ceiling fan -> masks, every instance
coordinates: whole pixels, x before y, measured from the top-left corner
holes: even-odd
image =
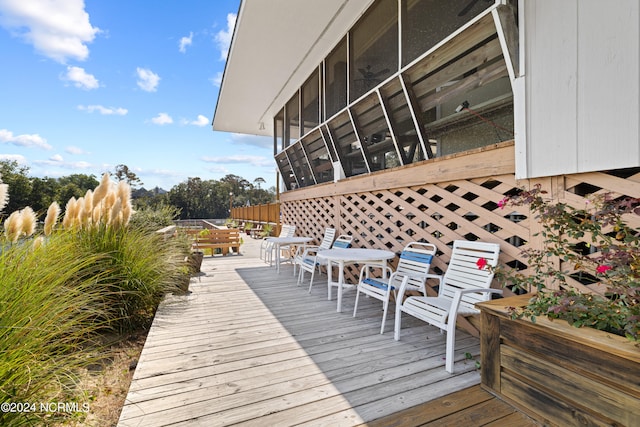
[[[388,68],[375,72],[371,71],[371,65],[367,65],[366,68],[359,68],[358,71],[362,74],[362,78],[355,80],[358,81],[362,81],[367,88],[370,88],[381,81],[380,76],[387,74],[390,70]]]
[[[458,14],[457,16],[461,17],[466,15],[469,11],[471,11],[480,0],[471,0]],[[483,0],[488,3],[494,0]]]

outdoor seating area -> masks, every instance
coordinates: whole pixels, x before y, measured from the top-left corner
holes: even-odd
[[[413,417],[418,406],[456,392],[460,402],[436,417],[451,417],[452,413],[467,407],[463,391],[480,383],[476,362],[479,357],[479,339],[458,330],[453,361],[455,373],[451,374],[444,370],[446,339],[439,329],[412,317],[404,319],[402,341],[395,341],[392,335],[378,333],[383,309],[377,299],[360,296],[356,318],[351,315],[355,302],[355,293],[346,294],[342,303],[348,314],[335,311],[335,301],[327,300],[324,288],[316,286],[309,292],[297,282],[292,265],[283,266],[281,272],[259,260],[264,252],[261,241],[251,240],[243,245],[243,257],[227,258],[223,264],[217,258],[205,258],[202,268],[204,275],[191,283],[190,295],[169,297],[159,310],[140,358],[120,421],[119,426],[143,425],[158,426],[197,421],[201,425],[293,425],[307,423],[315,425],[361,425],[391,417],[400,412],[412,410]],[[521,425],[535,425],[525,416],[511,410],[482,415],[495,421],[508,416],[522,420]],[[335,250],[358,252],[361,248]],[[433,412],[422,420],[435,416]]]

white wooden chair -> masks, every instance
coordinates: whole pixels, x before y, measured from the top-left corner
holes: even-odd
[[[395,331],[394,336],[395,340],[400,340],[401,316],[403,312],[422,320],[439,328],[442,332],[446,332],[446,360],[445,367],[447,372],[453,373],[456,320],[458,315],[465,316],[474,315],[480,312],[473,306],[478,302],[490,300],[490,294],[501,294],[502,290],[489,288],[494,274],[485,268],[479,268],[478,262],[482,257],[489,266],[497,266],[500,249],[499,244],[458,240],[454,244],[448,267],[443,277],[430,275],[439,279],[438,297],[426,297],[426,289],[422,289],[423,296],[410,296],[404,299],[405,287],[403,283],[397,295],[396,306]]]
[[[304,258],[303,262],[300,265],[298,283],[302,283],[304,279],[304,272],[307,271],[311,273],[310,284],[308,291],[310,294],[313,284],[316,268],[319,272],[321,266],[327,266],[326,260],[321,258],[317,260],[317,251],[316,253]],[[349,235],[339,235],[335,240],[331,246],[331,249],[336,248],[347,248],[351,247],[353,237]]]
[[[261,244],[260,253],[260,258],[266,262],[271,264],[273,253],[275,249],[275,243],[267,241],[268,237],[264,237]],[[282,224],[280,233],[277,237],[293,237],[295,234],[296,226],[292,225]]]
[[[331,248],[332,245],[335,238],[336,231],[335,228],[326,228],[323,238],[320,245],[314,245],[298,246],[293,262],[294,268],[293,273],[295,277],[296,271],[296,267],[301,265],[307,259],[311,256],[322,250]],[[301,280],[299,273],[298,283],[299,285]]]
[[[389,267],[383,268],[379,265],[364,265],[361,270],[358,282],[353,317],[356,317],[360,293],[383,301],[383,315],[380,333],[383,334],[387,315],[390,296],[393,291],[394,295],[401,286],[405,292],[409,290],[423,290],[432,260],[436,253],[437,249],[433,244],[417,242],[411,242],[402,250],[395,272]],[[373,269],[382,270],[382,277],[377,278],[372,276]]]

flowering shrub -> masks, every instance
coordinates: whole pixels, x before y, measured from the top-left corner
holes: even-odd
[[[640,340],[640,238],[637,230],[628,225],[629,215],[640,215],[640,199],[630,198],[613,199],[610,194],[592,196],[583,208],[577,208],[566,203],[551,203],[542,198],[545,193],[539,185],[528,191],[524,191],[500,201],[498,206],[528,206],[541,226],[542,248],[529,248],[522,252],[529,261],[529,274],[501,266],[495,267],[495,277],[505,285],[527,291],[538,290],[525,308],[512,308],[513,318],[530,317],[534,322],[536,316],[546,315],[550,318],[564,319],[574,326],[587,326],[625,336],[633,340]],[[583,292],[571,285],[568,277],[591,278],[594,283],[598,282],[606,290],[601,294]],[[573,271],[559,269],[561,260],[567,268],[572,267]],[[479,262],[478,268],[491,268]]]

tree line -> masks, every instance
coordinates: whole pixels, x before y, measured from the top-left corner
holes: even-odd
[[[275,201],[275,188],[264,189],[260,186],[266,182],[263,178],[256,178],[252,183],[238,175],[229,174],[219,180],[203,180],[197,177],[188,179],[167,191],[156,187],[150,190],[145,189],[139,177],[125,165],[118,165],[111,174],[115,180],[128,182],[132,188],[132,194],[134,209],[169,207],[175,207],[180,219],[213,218],[229,218],[229,207],[233,207],[271,203]],[[4,209],[0,214],[3,218],[10,213],[30,206],[40,216],[44,215],[49,205],[55,200],[64,208],[65,203],[73,197],[78,198],[84,196],[87,190],[94,189],[99,183],[97,176],[84,174],[73,174],[57,178],[46,177],[42,178],[29,176],[29,168],[11,160],[0,160],[0,182],[9,185],[9,199]]]

